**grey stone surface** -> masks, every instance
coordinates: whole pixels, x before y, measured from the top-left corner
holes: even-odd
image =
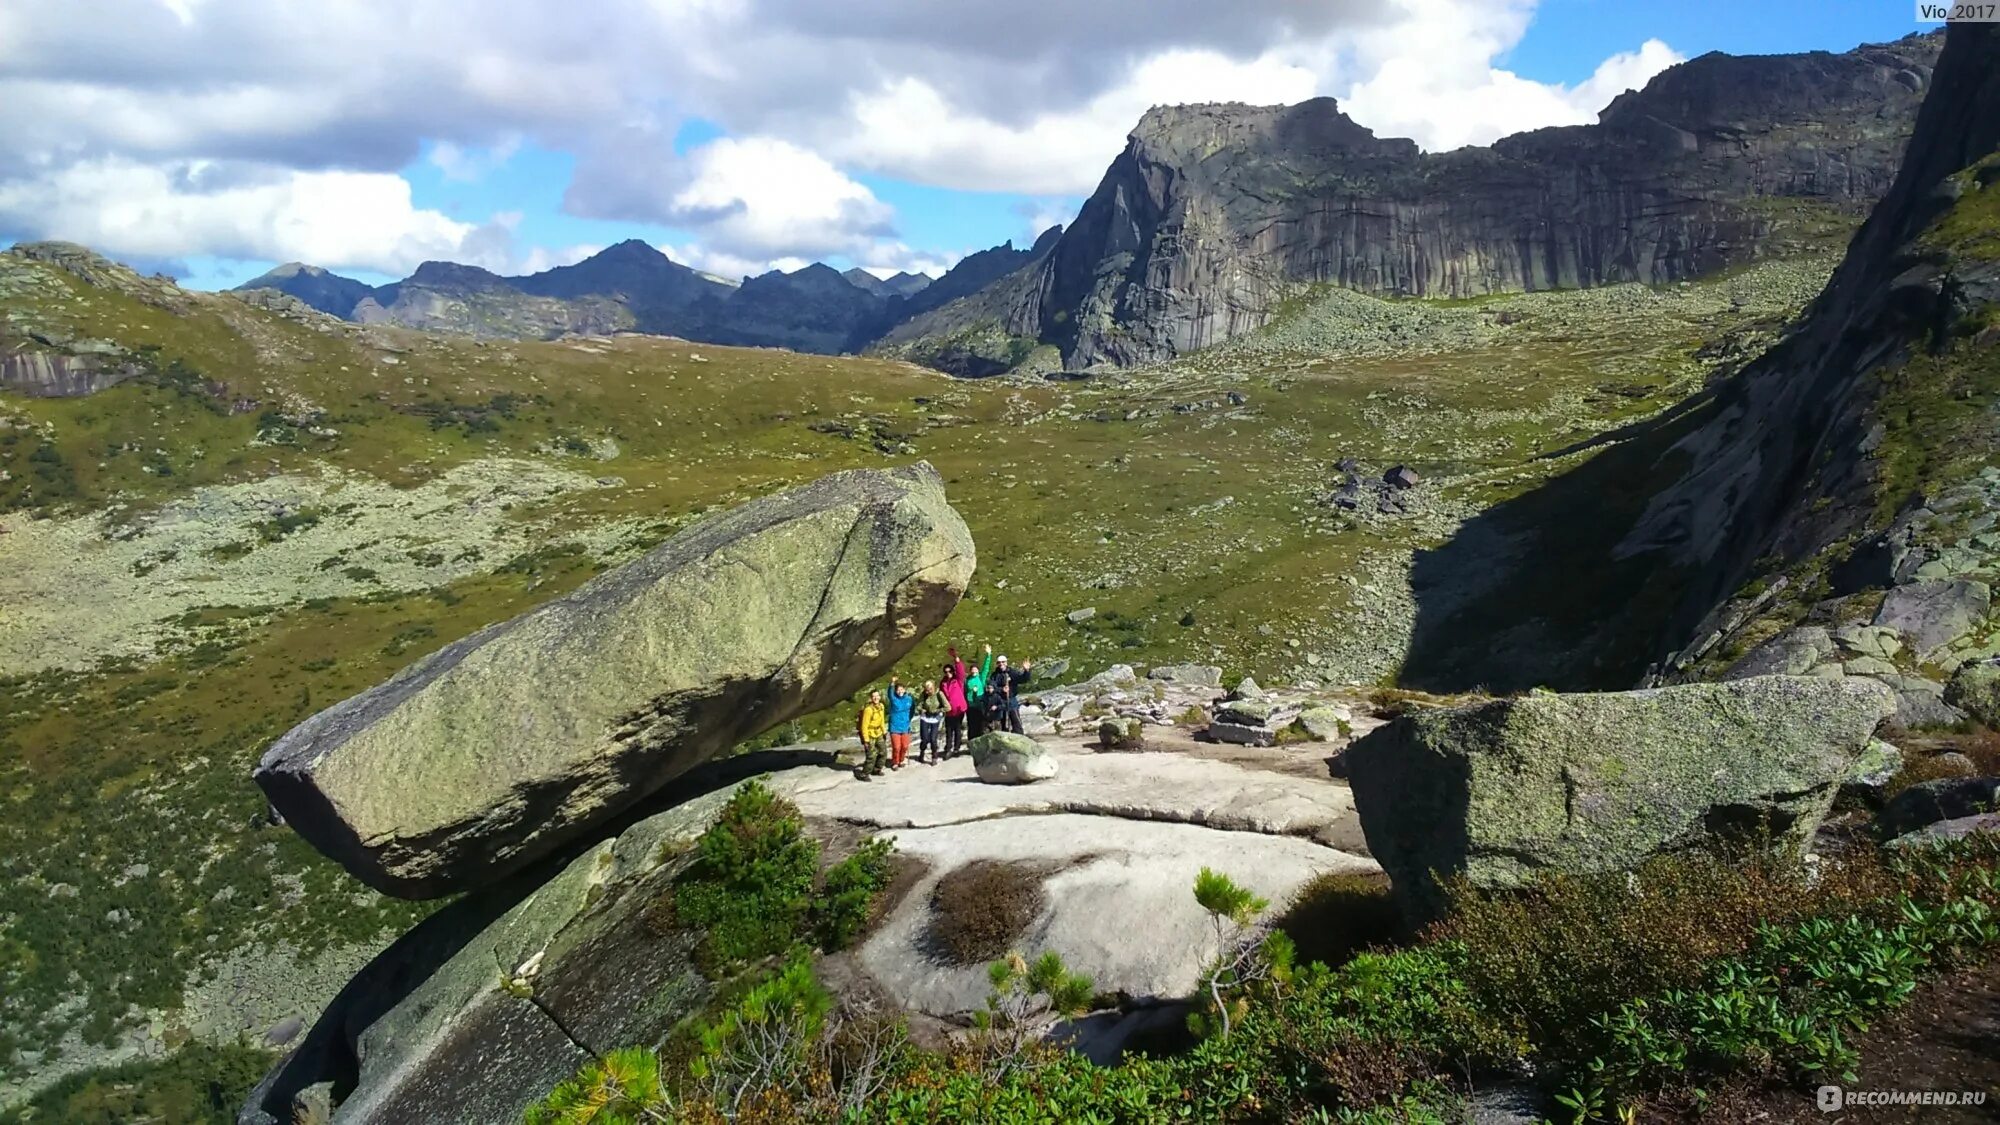
[[[1941,820],[1889,840],[1890,847],[1915,847],[1962,838],[1976,834],[2000,831],[2000,813],[1988,812]]]
[[[939,828],[896,831],[899,850],[926,863],[926,874],[857,953],[860,964],[903,1007],[935,1016],[961,1019],[980,1009],[990,989],[984,964],[961,966],[939,960],[925,936],[931,922],[931,891],[938,877],[979,859],[1046,865],[1056,870],[1044,880],[1045,907],[1020,937],[1019,950],[1032,957],[1047,949],[1059,953],[1070,967],[1091,977],[1098,992],[1119,992],[1135,999],[1171,999],[1190,995],[1213,945],[1213,931],[1191,894],[1195,874],[1204,866],[1220,870],[1280,904],[1321,871],[1375,871],[1371,861],[1298,838],[1167,823],[1062,814],[1025,819],[1001,818]]]
[[[1967,777],[1925,781],[1905,788],[1886,803],[1876,818],[1877,831],[1885,838],[1893,838],[1937,822],[2000,810],[2000,777]]]
[[[1192,664],[1156,666],[1147,673],[1150,679],[1172,683],[1187,684],[1220,689],[1222,673],[1220,667]]]
[[[1433,917],[1444,905],[1437,879],[1462,873],[1476,885],[1507,888],[1546,870],[1600,871],[1630,869],[1661,850],[1768,828],[1799,842],[1809,839],[1880,723],[1894,708],[1888,689],[1868,679],[1761,678],[1630,692],[1578,695],[1539,693],[1465,707],[1411,713],[1349,746],[1344,757],[1371,852],[1382,862],[1411,918]]]
[[[254,775],[280,813],[306,839],[376,889],[410,898],[440,895],[493,882],[589,830],[692,767],[776,723],[829,706],[885,673],[955,606],[974,570],[974,547],[935,470],[922,463],[908,469],[840,473],[702,521],[637,559],[513,620],[482,630],[410,665],[387,682],[308,719],[269,748]]]
[[[1016,785],[1044,781],[1056,776],[1059,768],[1055,757],[1043,746],[1027,736],[995,731],[973,738],[968,746],[979,780],[989,784]]]
[[[1277,745],[1277,730],[1260,724],[1247,724],[1218,718],[1209,723],[1206,729],[1210,737],[1218,741],[1235,745],[1268,747]]]
[[[1886,595],[1874,621],[1877,625],[1895,629],[1905,638],[1920,658],[1926,658],[1946,648],[1972,630],[1991,611],[1991,590],[1985,583],[1966,579],[1931,579],[1894,587]]]

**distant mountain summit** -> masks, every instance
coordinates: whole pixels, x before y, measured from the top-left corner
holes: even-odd
[[[905,272],[883,280],[856,268],[844,274],[818,262],[789,274],[776,270],[734,285],[676,262],[645,241],[634,239],[617,243],[581,261],[524,276],[506,277],[473,265],[427,260],[403,280],[376,288],[303,263],[287,263],[236,288],[280,290],[317,309],[345,319],[496,338],[528,338],[631,331],[680,336],[701,341],[835,354],[861,349],[894,326],[958,293],[974,291],[1013,267],[1011,245],[968,258],[969,267],[947,273],[941,298],[923,297],[934,284],[927,275]]]
[[[319,267],[297,262],[287,262],[235,288],[240,290],[273,289],[287,293],[311,307],[338,317],[347,318],[359,302],[373,293],[371,287],[361,282],[332,273]]]
[[[867,271],[857,267],[843,272],[841,276],[857,287],[880,297],[911,296],[932,284],[932,279],[925,275],[906,271],[885,279],[879,279]]]

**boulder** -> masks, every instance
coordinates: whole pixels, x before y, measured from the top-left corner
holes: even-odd
[[[1892,588],[1886,595],[1873,624],[1893,629],[1906,638],[1920,659],[1927,659],[1971,631],[1991,611],[1991,590],[1985,583],[1966,579],[1927,579]]]
[[[1944,685],[1922,676],[1906,675],[1875,676],[1896,692],[1898,704],[1896,722],[1907,730],[1952,726],[1963,720],[1965,714],[1944,701]]]
[[[1989,728],[2000,729],[2000,665],[1985,662],[1962,665],[1955,673],[1944,694],[1944,702],[1959,709]]]
[[[1335,741],[1345,736],[1350,718],[1342,709],[1328,706],[1313,706],[1305,709],[1300,713],[1298,723],[1316,741]]]
[[[1462,876],[1483,887],[1519,886],[1540,872],[1629,870],[1657,852],[1768,830],[1793,843],[1808,841],[1882,720],[1894,712],[1893,695],[1874,680],[1765,677],[1618,693],[1564,695],[1539,693],[1456,708],[1411,712],[1348,746],[1344,761],[1371,853],[1385,866],[1411,919],[1435,918],[1445,906],[1439,878]]]
[[[983,734],[969,743],[977,775],[980,781],[992,784],[1024,784],[1056,777],[1058,770],[1057,761],[1047,748],[1023,735],[996,731]]]
[[[1406,466],[1398,465],[1388,470],[1384,475],[1383,480],[1385,484],[1397,489],[1408,489],[1416,487],[1421,479],[1417,473]]]
[[[2000,831],[2000,813],[1982,813],[1942,820],[1889,840],[1889,846],[1901,848],[1928,845],[1962,838],[1978,833]]]
[[[1904,789],[1889,800],[1876,817],[1876,830],[1885,839],[1895,838],[1934,823],[2000,810],[2000,778],[1985,776],[1964,778],[1946,778],[1917,783]]]
[[[1185,684],[1220,689],[1222,681],[1222,672],[1220,667],[1189,664],[1160,666],[1152,668],[1148,674],[1150,679],[1172,683]]]
[[[1879,805],[1885,788],[1903,767],[1904,759],[1902,751],[1894,745],[1879,739],[1873,739],[1858,758],[1851,774],[1838,790],[1841,797],[1871,806]]]
[[[1094,618],[1097,612],[1094,607],[1084,607],[1066,613],[1066,620],[1070,623],[1076,625],[1084,624]]]
[[[1261,686],[1251,676],[1245,676],[1231,694],[1234,699],[1254,699],[1261,698],[1265,693]]]
[[[1831,637],[1842,649],[1855,654],[1890,660],[1902,650],[1899,634],[1892,628],[1870,625],[1851,625],[1834,630]]]
[[[1145,725],[1142,720],[1130,717],[1116,717],[1103,720],[1099,727],[1099,743],[1104,750],[1139,750],[1145,748]]]
[[[1218,721],[1231,723],[1280,727],[1289,722],[1298,712],[1296,705],[1289,706],[1266,698],[1232,700],[1221,705],[1215,714]]]
[[[900,470],[847,472],[761,499],[691,527],[643,556],[539,608],[449,645],[377,687],[310,718],[271,746],[254,774],[276,809],[311,843],[378,890],[405,897],[432,897],[491,883],[589,831],[689,769],[775,724],[832,705],[885,673],[956,606],[974,569],[974,547],[934,468],[921,464]]]
[[[1758,645],[1728,670],[1722,678],[1731,680],[1773,675],[1805,675],[1836,651],[1836,646],[1826,629],[1815,626],[1805,626],[1790,630]]]
[[[1258,724],[1230,721],[1219,718],[1209,723],[1207,733],[1216,741],[1239,745],[1266,747],[1278,745],[1278,728]]]

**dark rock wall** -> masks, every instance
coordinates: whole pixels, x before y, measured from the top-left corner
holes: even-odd
[[[1940,45],[1937,35],[1848,52],[1745,58],[1710,55],[1676,67],[1606,108],[1598,125],[1539,130],[1479,148],[1425,155],[1409,140],[1377,138],[1324,98],[1286,107],[1203,105],[1156,108],[1147,114],[1042,269],[1033,330],[1062,349],[1067,367],[1149,361],[1210,344],[1264,324],[1279,298],[1298,283],[1330,283],[1375,293],[1437,297],[1691,277],[1760,255],[1771,227],[1757,199],[1793,195],[1856,211],[1887,191]]]

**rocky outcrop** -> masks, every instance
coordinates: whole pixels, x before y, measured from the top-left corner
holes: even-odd
[[[1737,58],[1713,53],[1671,69],[1605,108],[1597,125],[1543,130],[1505,138],[1489,147],[1426,155],[1410,140],[1377,138],[1323,98],[1292,106],[1201,105],[1149,110],[1038,274],[1032,334],[1060,347],[1066,368],[1144,362],[1205,346],[1258,327],[1301,283],[1328,283],[1375,293],[1439,297],[1690,277],[1760,255],[1773,231],[1769,197],[1804,199],[1839,208],[1864,207],[1888,190],[1939,49],[1934,34],[1850,52]]]
[[[694,935],[662,923],[661,902],[685,862],[686,846],[706,829],[733,790],[724,788],[643,819],[575,856],[453,903],[395,943],[353,978],[296,1048],[253,1092],[238,1119],[244,1125],[286,1125],[306,1119],[337,1122],[511,1121],[598,1052],[657,1038],[702,1004],[713,987],[692,965]]]
[[[297,831],[364,881],[390,894],[425,898],[490,883],[596,826],[688,769],[778,722],[827,707],[885,672],[958,603],[974,568],[974,546],[933,468],[921,463],[910,470],[847,472],[749,504],[679,534],[643,557],[533,611],[465,638],[410,666],[389,681],[311,718],[270,747],[255,780]]]
[[[1875,605],[1873,623],[1895,631],[1917,660],[1946,667],[1989,655],[1990,586],[1982,577],[2000,572],[2000,543],[1987,534],[2000,507],[2000,472],[1984,465],[1996,446],[1984,412],[1996,398],[1988,370],[2000,335],[1986,329],[2000,304],[2000,259],[1973,233],[1994,227],[1995,153],[2000,150],[2000,28],[1956,23],[1948,38],[1895,185],[1855,238],[1843,262],[1796,332],[1684,413],[1683,433],[1660,457],[1677,478],[1657,491],[1616,551],[1620,559],[1643,560],[1682,592],[1669,603],[1671,632],[1692,641],[1663,661],[1662,676],[1697,675],[1738,637],[1754,635],[1776,617],[1834,629]],[[1802,604],[1800,594],[1815,592],[1826,601]],[[1752,581],[1762,592],[1753,597],[1737,593]]]
[[[1062,234],[1061,226],[1044,232],[1028,250],[1015,250],[1011,243],[966,257],[939,281],[905,306],[895,323],[875,345],[875,350],[965,377],[983,377],[1021,368],[1037,350],[1036,327],[1038,320],[1036,275]]]
[[[979,780],[989,784],[1027,784],[1055,777],[1058,771],[1056,759],[1046,748],[1027,736],[1001,731],[993,731],[972,739],[968,745]]]
[[[0,354],[0,389],[28,397],[58,398],[86,396],[119,384],[140,373],[139,366],[111,357],[93,354],[75,354],[59,351],[23,349]]]
[[[1480,887],[1515,887],[1543,871],[1612,871],[1632,868],[1663,851],[1767,832],[1800,844],[1809,839],[1883,719],[1894,713],[1891,692],[1873,681],[1765,677],[1624,693],[1563,695],[1540,693],[1464,707],[1413,712],[1347,747],[1345,761],[1371,852],[1389,874],[1411,917],[1433,917],[1443,908],[1440,880],[1461,875]]]
[[[1916,783],[1899,792],[1884,805],[1875,820],[1877,830],[1884,839],[1892,839],[1939,822],[2000,811],[2000,777],[1963,777],[1938,779]]]

